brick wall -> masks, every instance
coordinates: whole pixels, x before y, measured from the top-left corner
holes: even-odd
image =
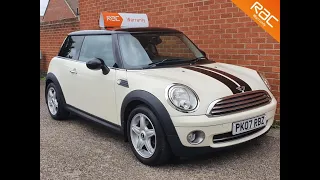
[[[79,9],[81,17],[80,25],[80,29],[99,29],[98,24],[99,13],[103,11],[116,12],[147,13],[150,22],[150,26],[169,27],[178,29],[182,31],[213,59],[219,62],[229,63],[247,67],[257,70],[265,74],[271,84],[272,92],[275,96],[278,102],[277,114],[275,119],[280,120],[280,44],[261,28],[241,10],[233,4],[231,0],[98,0],[79,0]]]
[[[49,62],[53,57],[57,55],[63,41],[67,35],[68,33],[79,30],[79,23],[78,18],[70,18],[72,19],[68,19],[57,21],[53,21],[40,23],[40,49],[42,52],[43,59],[40,63],[40,68],[41,70],[46,72],[48,67]]]
[[[47,8],[44,15],[43,21],[52,21],[65,19],[74,18],[75,16],[72,11],[66,3],[65,0],[50,0],[48,4]]]

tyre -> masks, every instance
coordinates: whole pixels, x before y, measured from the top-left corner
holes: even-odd
[[[166,140],[166,138],[161,125],[157,118],[154,114],[148,107],[144,106],[139,106],[134,109],[130,113],[127,125],[127,133],[131,148],[137,158],[144,164],[151,166],[160,165],[166,163],[170,158],[172,153]]]
[[[46,92],[46,102],[49,112],[51,116],[54,120],[62,120],[66,119],[69,115],[69,112],[65,110],[63,101],[62,100],[63,96],[61,92],[59,91],[54,83],[50,83],[47,87]]]

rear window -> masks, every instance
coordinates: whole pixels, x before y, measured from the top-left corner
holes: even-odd
[[[69,36],[65,41],[59,53],[59,56],[72,59],[78,60],[80,50],[84,37],[85,36]]]

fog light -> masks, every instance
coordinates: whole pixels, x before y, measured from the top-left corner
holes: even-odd
[[[191,144],[196,145],[202,143],[205,138],[205,133],[203,131],[198,130],[190,132],[187,136],[187,141]]]

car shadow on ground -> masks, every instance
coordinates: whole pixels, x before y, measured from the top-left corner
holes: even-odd
[[[265,135],[241,144],[226,148],[222,148],[211,153],[207,153],[202,155],[198,155],[193,157],[173,157],[168,164],[162,166],[173,166],[171,165],[177,166],[181,165],[190,164],[196,165],[198,164],[204,165],[213,163],[213,161],[219,165],[219,162],[232,160],[236,157],[247,156],[252,152],[260,151],[260,149],[264,148],[262,144],[264,143],[268,143],[275,140],[275,138],[268,136]],[[70,117],[67,121],[72,124],[74,123],[78,125],[83,127],[88,128],[88,131],[98,135],[102,138],[110,139],[115,143],[119,143],[121,146],[126,147],[126,151],[131,151],[129,144],[129,142],[125,142],[122,135],[115,133],[111,131],[105,127],[97,123],[90,121],[86,120],[75,115],[70,115]],[[133,153],[130,153],[133,159],[134,157]]]

